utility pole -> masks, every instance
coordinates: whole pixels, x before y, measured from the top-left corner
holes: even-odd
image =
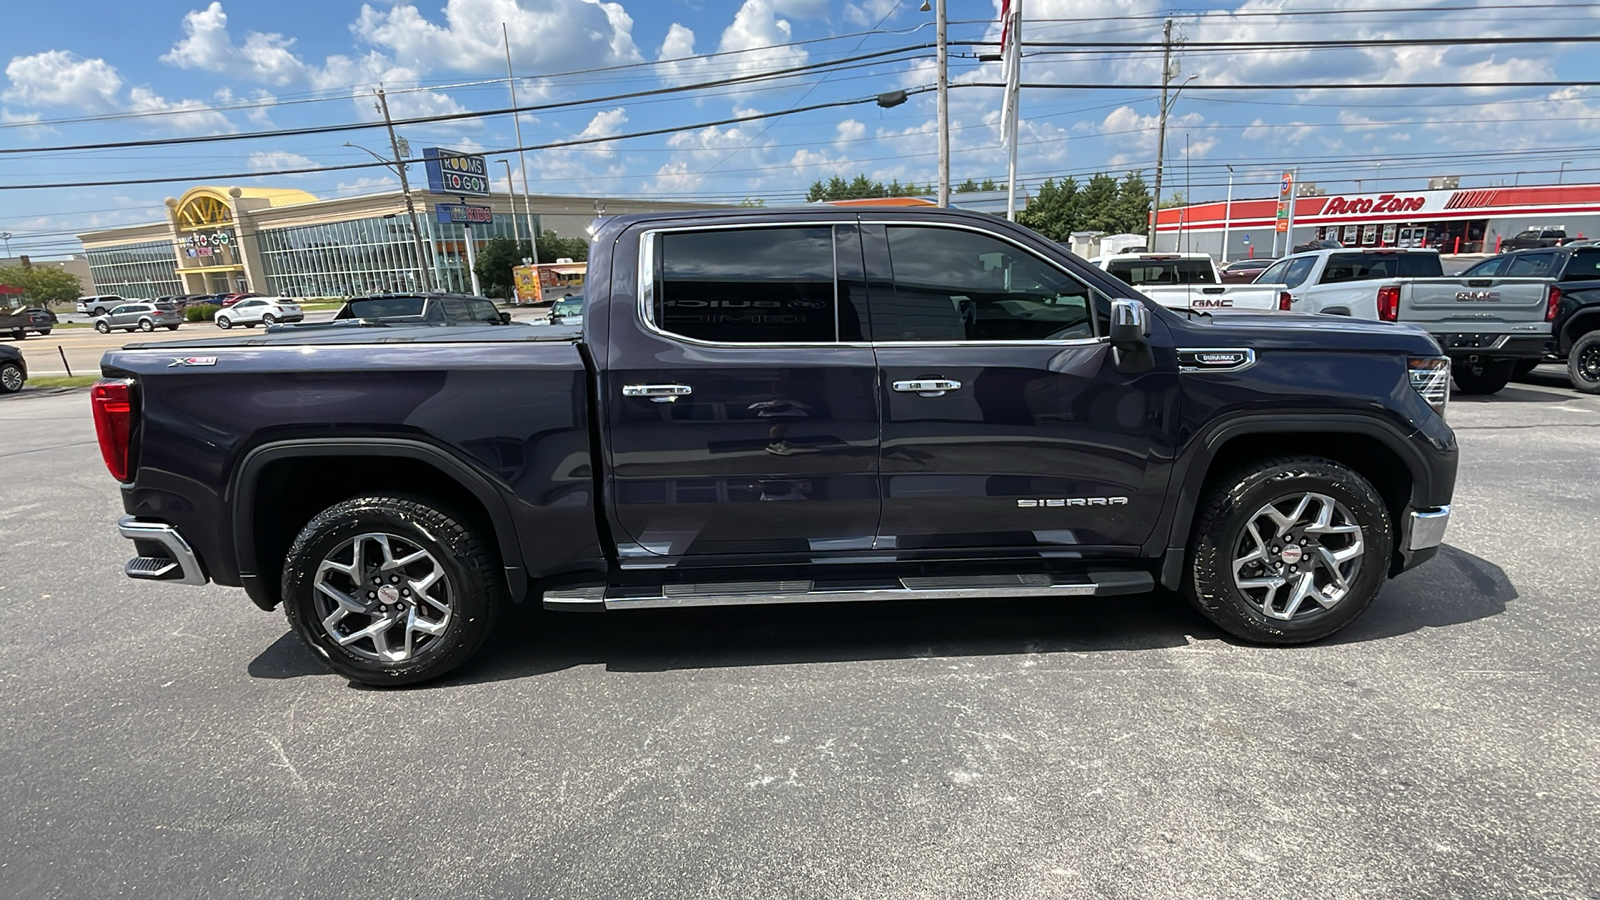
[[[1163,180],[1163,163],[1166,127],[1169,107],[1168,98],[1168,87],[1171,79],[1175,74],[1172,67],[1172,19],[1165,20],[1163,31],[1163,57],[1161,79],[1161,90],[1158,121],[1158,146],[1154,186],[1154,196],[1147,237],[1147,249],[1153,252],[1157,250],[1156,241],[1157,223],[1160,209]]]
[[[531,203],[529,195],[527,164],[520,131],[520,117],[516,109],[517,105],[515,90],[515,83],[510,50],[508,28],[503,21],[502,27],[505,44],[507,68],[515,136],[518,148],[519,165],[521,169],[524,213],[529,227],[530,235],[531,258],[534,265],[539,263],[537,244],[539,229],[531,212]],[[515,205],[513,201],[513,219]],[[508,191],[510,186],[508,174]]]
[[[938,164],[939,168],[938,207],[950,206],[950,146],[949,139],[947,27],[946,0],[936,0],[937,111],[939,131],[938,142]]]
[[[412,235],[422,287],[425,291],[431,292],[435,290],[429,258],[425,253],[421,235],[420,225],[410,189],[403,156],[400,151],[399,141],[393,125],[384,90],[380,87],[376,92],[379,100],[379,108],[384,118],[391,144],[391,149],[394,155],[394,166],[400,180],[407,214],[412,228]]]

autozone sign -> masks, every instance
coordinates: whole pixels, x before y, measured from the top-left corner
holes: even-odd
[[[1322,210],[1323,215],[1381,213],[1399,213],[1419,211],[1423,210],[1426,204],[1426,196],[1414,196],[1408,197],[1389,194],[1383,194],[1376,197],[1357,197],[1353,198],[1335,197],[1329,200]]]

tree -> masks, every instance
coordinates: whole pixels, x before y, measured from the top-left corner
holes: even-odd
[[[1081,216],[1076,230],[1117,233],[1121,223],[1117,208],[1118,194],[1118,180],[1106,173],[1095,173],[1082,190],[1080,197]]]
[[[1148,230],[1149,212],[1151,198],[1149,189],[1140,172],[1134,171],[1128,173],[1119,188],[1116,219],[1118,233],[1146,234]]]
[[[759,208],[767,206],[763,198],[751,198],[747,197],[739,202],[738,206],[748,208]]]
[[[980,187],[980,190],[985,191],[995,191],[1000,190],[1000,186],[991,178],[985,178]]]
[[[954,188],[954,193],[971,193],[980,191],[980,186],[970,178]]]
[[[928,193],[929,189],[918,185],[914,182],[902,185],[896,178],[888,185],[872,179],[863,172],[847,182],[835,174],[826,182],[819,180],[811,185],[807,193],[808,202],[907,196],[915,196]]]
[[[52,266],[10,266],[0,268],[0,284],[23,289],[23,298],[33,303],[46,305],[73,301],[82,294],[82,288],[78,278],[62,269]]]
[[[522,264],[522,259],[532,257],[532,248],[528,240],[517,241],[507,237],[495,237],[477,250],[476,271],[485,297],[510,298],[514,293],[512,269]],[[588,241],[581,238],[563,238],[548,230],[540,234],[538,244],[540,262],[548,263],[564,257],[577,261],[587,260]]]
[[[1039,185],[1025,208],[1017,213],[1017,221],[1054,241],[1066,242],[1077,227],[1080,211],[1080,193],[1076,181],[1069,176],[1058,184],[1051,178]]]

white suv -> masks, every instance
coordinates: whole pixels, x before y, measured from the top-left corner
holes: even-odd
[[[241,300],[231,306],[218,310],[214,315],[215,324],[222,329],[228,329],[236,325],[251,327],[260,324],[269,326],[278,323],[303,321],[303,310],[297,302],[281,297],[254,297]]]

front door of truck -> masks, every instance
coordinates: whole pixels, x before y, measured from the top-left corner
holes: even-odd
[[[623,563],[650,566],[671,558],[742,563],[812,560],[871,550],[880,511],[877,484],[878,415],[874,355],[863,334],[864,303],[859,239],[855,225],[774,222],[764,226],[657,228],[640,235],[637,256],[613,261],[613,268],[639,266],[613,280],[639,283],[640,303],[611,302],[607,361],[601,387],[609,434],[612,515]]]
[[[1135,376],[1119,374],[1104,336],[1109,302],[1104,295],[1034,249],[976,228],[869,221],[862,228],[869,285],[871,333],[879,361],[883,435],[880,466],[884,508],[877,549],[928,555],[1019,550],[1069,556],[1091,546],[1134,546],[1146,540],[1162,510],[1177,417],[1177,373],[1159,370]]]

